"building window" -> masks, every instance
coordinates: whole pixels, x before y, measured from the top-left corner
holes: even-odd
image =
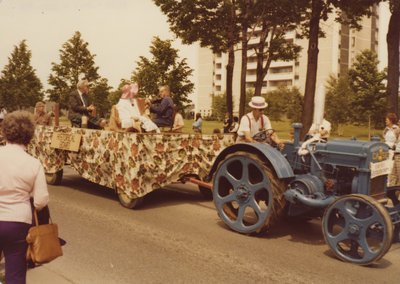
[[[221,80],[222,76],[221,74],[217,74],[216,76],[216,80]]]
[[[222,63],[217,63],[216,65],[216,69],[221,69],[222,67]]]
[[[221,53],[217,53],[214,55],[218,58],[220,58],[222,56]]]
[[[270,68],[270,73],[273,74],[289,73],[293,72],[293,68],[292,66],[288,66],[286,67],[278,67]]]
[[[270,81],[269,84],[272,88],[273,87],[288,86],[292,86],[292,80],[277,80],[275,81]]]
[[[255,69],[251,70],[247,70],[246,72],[246,76],[247,75],[249,76],[256,75],[256,73],[257,73]]]
[[[215,89],[216,87],[216,91],[220,92],[221,90],[221,86],[220,85],[216,85]]]

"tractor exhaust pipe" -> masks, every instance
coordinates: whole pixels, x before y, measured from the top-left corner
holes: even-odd
[[[336,198],[334,196],[330,196],[326,198],[322,199],[316,199],[308,197],[302,194],[298,191],[294,189],[290,189],[283,193],[286,199],[286,200],[294,204],[296,203],[300,203],[309,207],[316,208],[325,208],[331,204]]]

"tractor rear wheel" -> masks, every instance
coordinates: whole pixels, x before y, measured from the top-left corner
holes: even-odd
[[[213,197],[215,206],[222,221],[233,230],[244,234],[259,233],[266,231],[270,226],[275,224],[284,214],[285,200],[283,195],[286,185],[284,181],[278,179],[272,166],[263,161],[255,154],[244,152],[236,152],[227,156],[220,164],[214,176],[213,183]]]
[[[337,257],[344,261],[362,265],[368,265],[382,258],[391,247],[393,235],[393,225],[390,217],[384,206],[369,196],[358,194],[351,194],[339,198],[332,203],[325,211],[322,222],[324,238],[326,242]]]

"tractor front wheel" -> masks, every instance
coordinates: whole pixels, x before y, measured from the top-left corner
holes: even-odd
[[[326,242],[337,257],[344,261],[362,265],[368,265],[382,258],[391,247],[393,235],[393,225],[390,217],[384,206],[369,196],[358,194],[351,194],[339,198],[332,203],[326,210],[322,219],[324,237]]]

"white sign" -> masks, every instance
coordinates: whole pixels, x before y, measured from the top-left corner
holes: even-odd
[[[392,164],[391,160],[388,159],[383,161],[375,163],[370,163],[371,176],[371,180],[372,179],[376,177],[389,174],[392,168],[393,162]]]

